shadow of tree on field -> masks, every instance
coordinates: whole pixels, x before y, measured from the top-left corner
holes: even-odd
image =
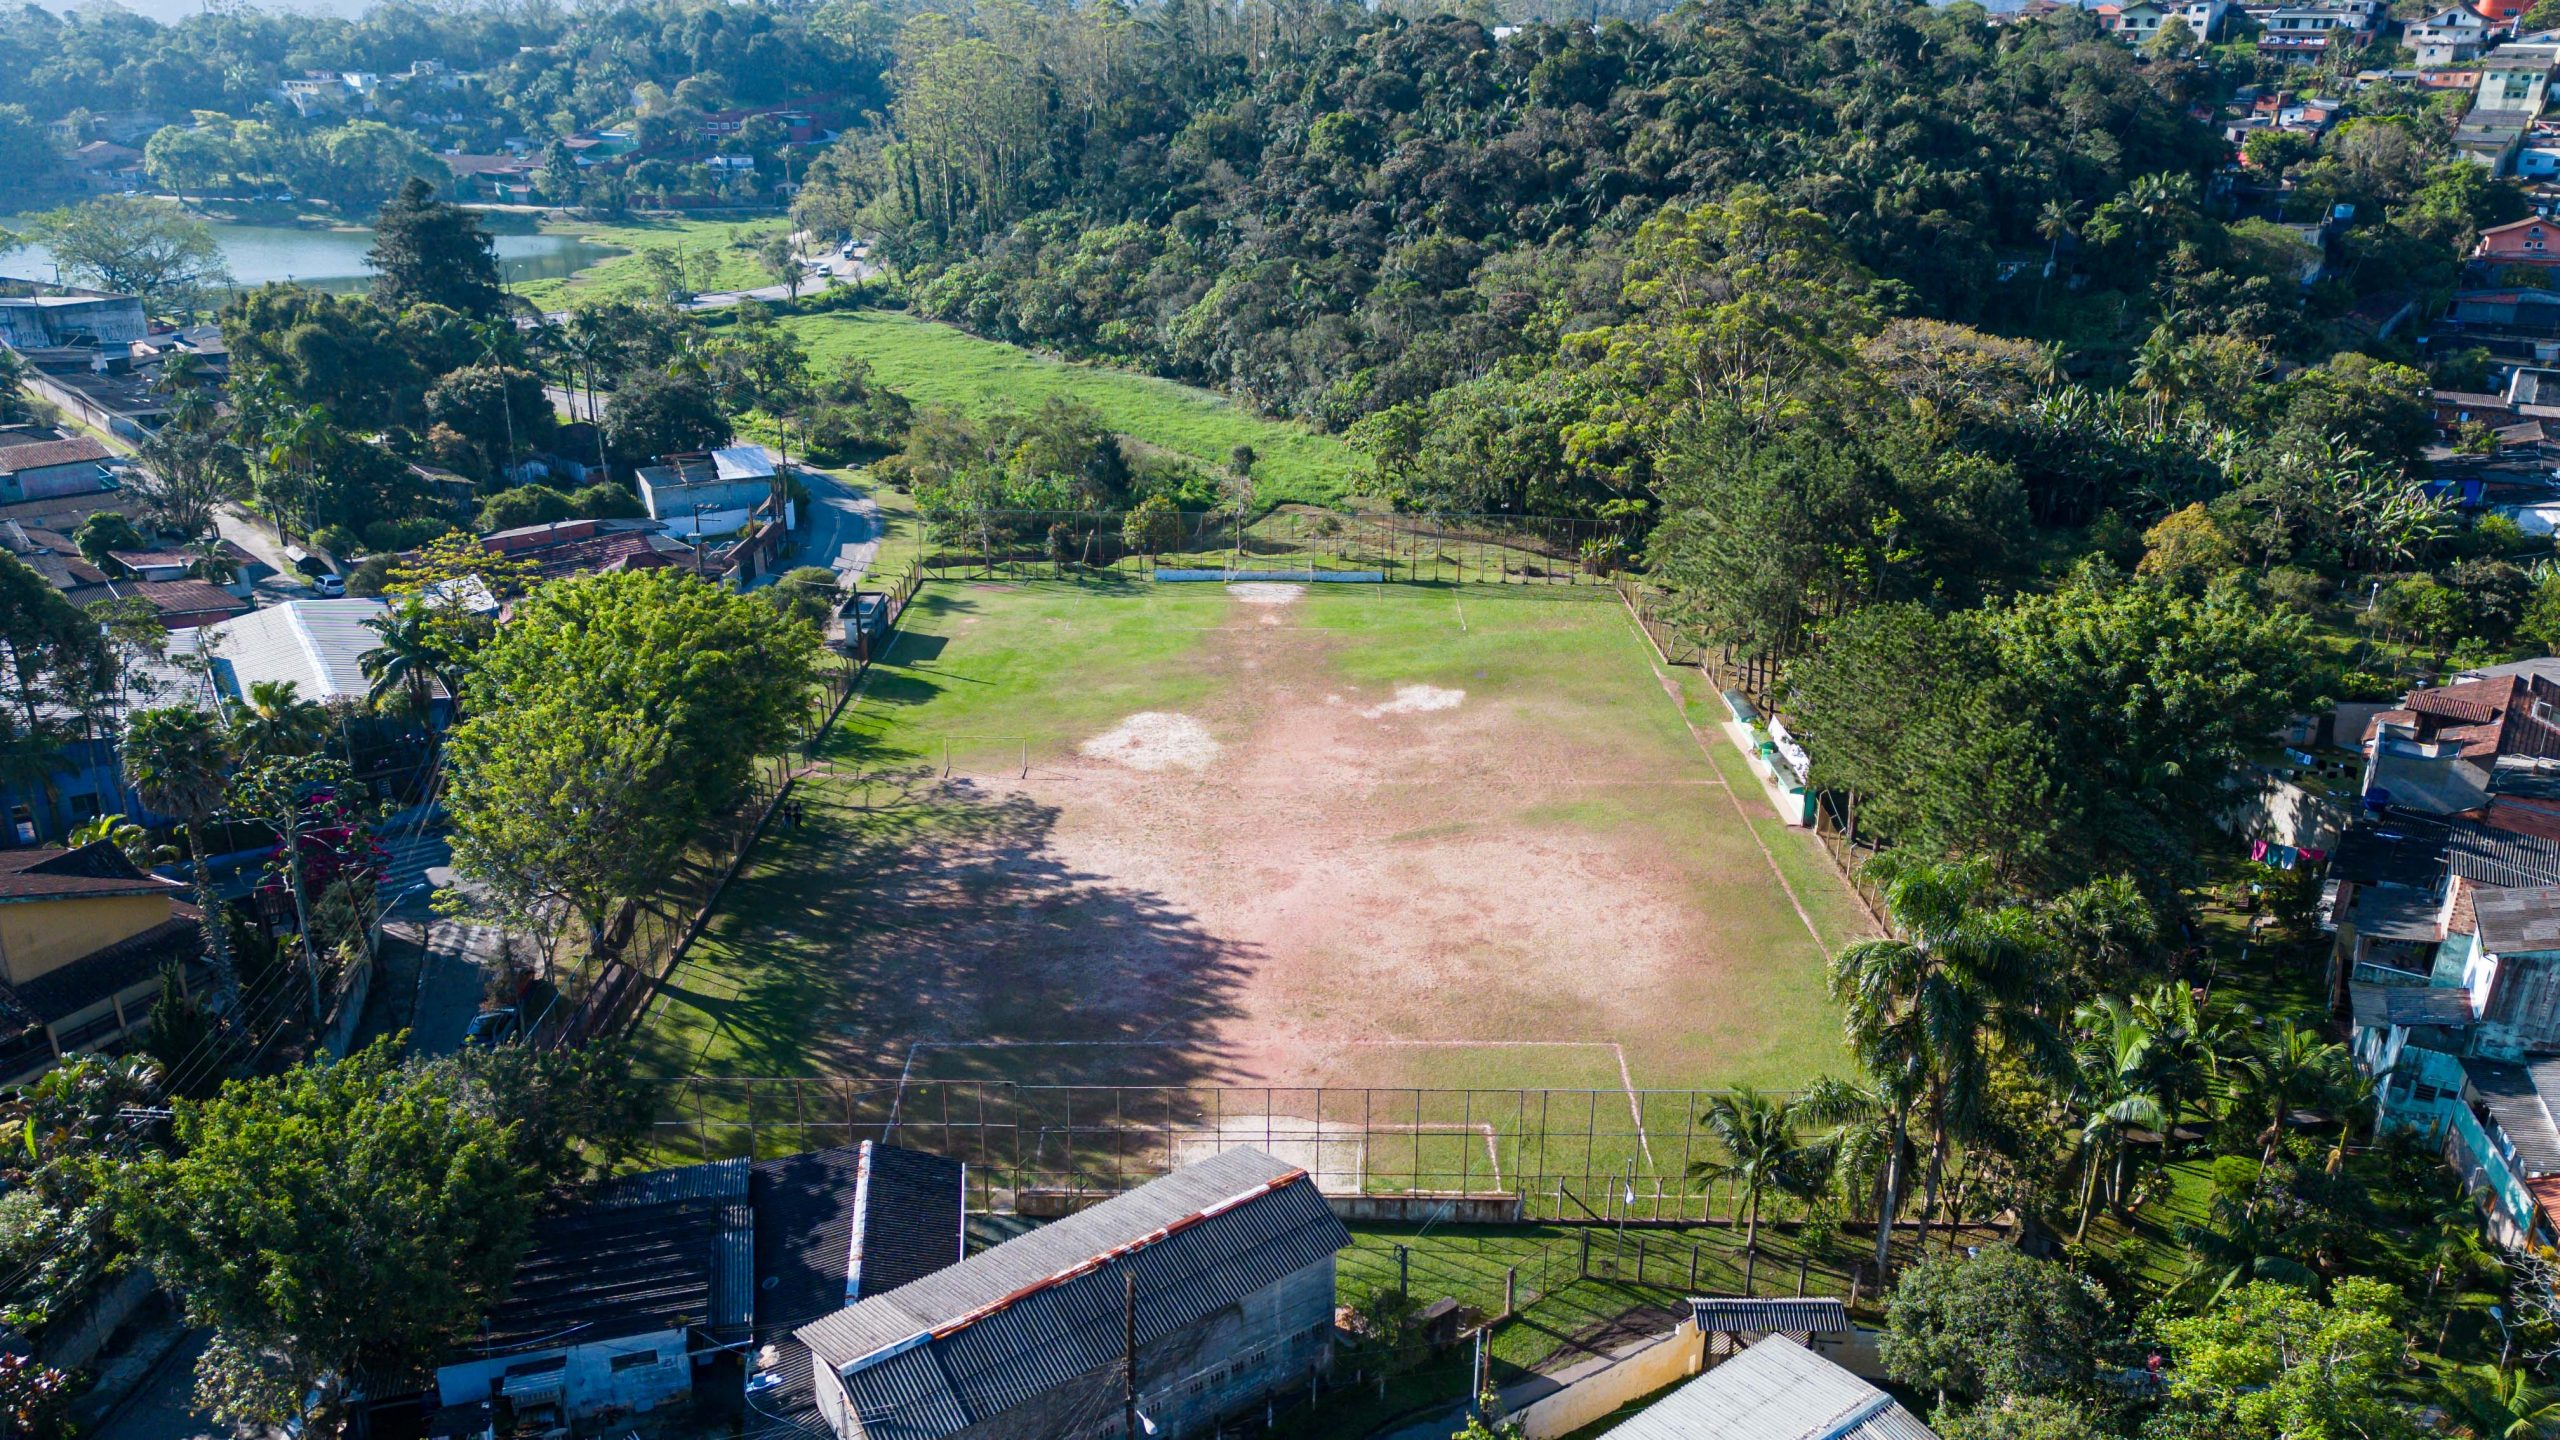
[[[805,822],[767,832],[754,872],[734,885],[703,943],[667,985],[660,1003],[697,1009],[714,1033],[695,1054],[666,1053],[704,1043],[697,1027],[653,1027],[646,1061],[670,1074],[901,1076],[913,1058],[916,1077],[1182,1086],[1234,1079],[1211,1047],[1256,954],[1215,935],[1159,894],[1068,867],[1052,849],[1057,808],[916,769],[874,775],[870,787],[804,788]]]

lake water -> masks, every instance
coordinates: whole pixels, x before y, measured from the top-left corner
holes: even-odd
[[[244,224],[216,224],[211,227],[235,282],[247,288],[274,281],[294,281],[332,289],[353,288],[371,275],[365,256],[374,241],[370,230],[320,230]],[[535,234],[493,236],[502,277],[509,281],[564,278],[617,252],[566,236]],[[40,245],[0,253],[0,275],[45,280],[54,279],[51,255]]]

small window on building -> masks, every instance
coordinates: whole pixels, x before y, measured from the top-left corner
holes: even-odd
[[[654,1366],[659,1362],[657,1352],[653,1349],[626,1353],[614,1356],[611,1362],[611,1371],[617,1374]]]

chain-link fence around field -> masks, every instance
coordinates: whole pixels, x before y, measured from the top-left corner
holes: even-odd
[[[931,579],[1048,578],[1072,574],[1101,574],[1130,579],[1152,579],[1161,571],[1322,576],[1366,575],[1390,581],[1600,586],[1625,565],[1637,536],[1623,524],[1595,519],[1490,515],[1442,516],[1347,513],[1288,505],[1240,527],[1234,514],[1187,512],[1172,516],[1161,549],[1145,550],[1129,545],[1126,512],[1003,510],[930,512],[918,528],[917,567]]]
[[[1003,1081],[696,1077],[667,1081],[652,1146],[663,1163],[781,1154],[871,1140],[906,1145],[967,1162],[973,1209],[997,1212],[1067,1207],[1089,1196],[1118,1193],[1231,1148],[1257,1148],[1308,1171],[1328,1194],[1461,1202],[1450,1214],[1568,1222],[1719,1223],[1742,1220],[1733,1186],[1692,1179],[1692,1166],[1716,1153],[1695,1122],[1714,1091],[1021,1085]]]

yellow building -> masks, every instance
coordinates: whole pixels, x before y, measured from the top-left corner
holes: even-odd
[[[185,984],[202,950],[200,912],[178,899],[185,887],[142,870],[111,844],[100,842],[74,850],[43,848],[0,851],[0,1083],[14,1083],[41,1072],[67,1052],[112,1050],[146,1024],[164,969],[175,964]]]

